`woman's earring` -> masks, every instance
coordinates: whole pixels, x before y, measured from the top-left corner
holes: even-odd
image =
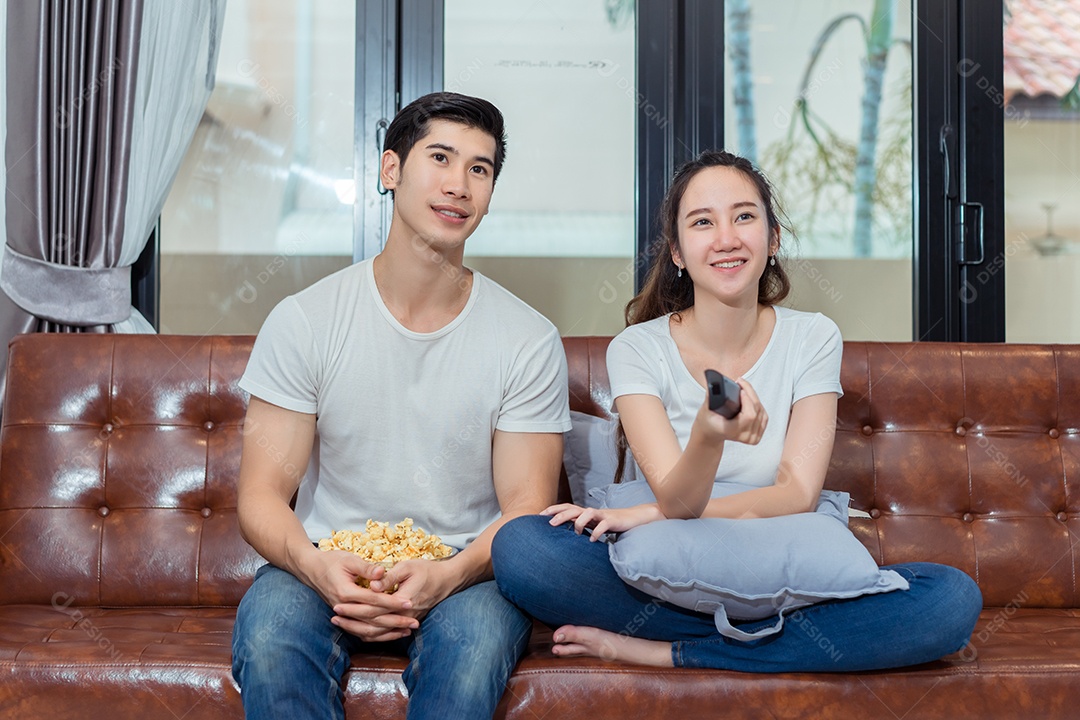
[[[770,256],[770,260],[769,262],[770,266],[774,266],[776,265],[776,261],[775,256]]]
[[[677,277],[680,278],[683,276],[683,270],[682,266],[679,266],[677,274]]]

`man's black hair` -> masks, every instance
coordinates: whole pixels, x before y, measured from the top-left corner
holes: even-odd
[[[446,120],[484,131],[494,138],[496,147],[494,156],[493,183],[497,180],[505,157],[506,147],[504,120],[500,111],[487,100],[451,92],[436,92],[421,97],[408,104],[394,118],[386,132],[383,151],[392,150],[398,155],[403,167],[410,149],[428,133],[430,120]]]

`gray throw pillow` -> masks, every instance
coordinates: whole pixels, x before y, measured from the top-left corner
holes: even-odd
[[[576,411],[570,411],[572,429],[564,434],[564,467],[566,471],[573,502],[583,507],[599,507],[590,495],[595,490],[604,488],[612,484],[617,464],[617,456],[615,439],[617,420],[598,417]],[[623,478],[631,483],[637,479],[636,466],[631,455],[627,451],[627,461]]]
[[[591,490],[594,506],[600,508],[625,508],[637,505],[656,502],[656,498],[649,485],[642,475],[635,475],[633,480],[618,484],[611,484]],[[847,492],[822,490],[815,511],[835,518],[846,525],[848,521],[850,496]],[[724,497],[757,488],[754,486],[731,482],[715,482],[710,495],[713,498]]]
[[[642,525],[619,535],[609,548],[609,556],[618,575],[630,585],[658,599],[694,611],[713,614],[718,632],[731,639],[752,640],[780,632],[786,613],[817,602],[908,589],[908,582],[895,571],[880,569],[867,550],[846,527],[847,494],[824,491],[816,512],[761,519],[719,519],[665,520]],[[623,507],[655,500],[645,481],[626,486],[614,486],[599,494],[606,507]],[[748,633],[731,622],[759,620],[776,616],[776,621]],[[723,483],[714,488],[714,498],[750,488],[732,483]]]

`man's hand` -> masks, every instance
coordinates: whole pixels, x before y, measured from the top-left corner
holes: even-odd
[[[352,553],[337,551],[324,552],[316,549],[289,504],[309,461],[316,430],[315,415],[290,411],[252,396],[245,421],[244,444],[238,484],[238,516],[243,537],[269,562],[291,573],[314,590],[335,611],[334,624],[366,641],[388,641],[408,636],[418,625],[416,619],[404,613],[413,607],[408,597],[385,594],[360,587],[355,583],[358,577],[379,581],[386,571],[383,567],[366,562]],[[266,452],[267,447],[278,448],[281,454]]]
[[[655,502],[620,509],[610,508],[605,509],[585,508],[572,504],[565,503],[551,506],[542,511],[540,515],[551,516],[550,525],[557,526],[573,520],[575,532],[579,534],[590,528],[590,541],[598,541],[606,532],[623,532],[646,523],[666,519]]]
[[[453,559],[435,561],[429,560],[408,560],[397,563],[382,578],[371,582],[371,590],[382,590],[398,586],[392,596],[409,603],[410,607],[403,613],[420,621],[436,604],[458,590],[461,583],[461,573],[455,568]]]
[[[410,613],[413,607],[408,597],[364,588],[355,583],[359,576],[377,584],[385,579],[385,568],[365,561],[352,553],[341,551],[318,551],[313,549],[314,553],[305,560],[304,567],[305,580],[334,611],[333,624],[369,643],[394,640],[407,636],[420,625]]]

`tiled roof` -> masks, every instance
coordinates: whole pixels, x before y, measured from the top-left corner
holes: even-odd
[[[1048,94],[1060,97],[1068,93],[1080,75],[1080,0],[1009,0],[1008,4],[1011,15],[1004,32],[1004,85],[1006,102],[1017,92],[1031,97]]]

